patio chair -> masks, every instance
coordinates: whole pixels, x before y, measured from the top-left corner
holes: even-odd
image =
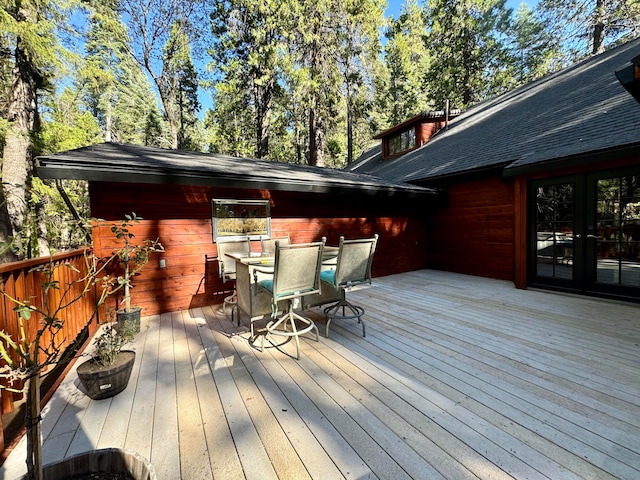
[[[263,253],[271,252],[275,252],[275,246],[276,240],[281,246],[290,245],[291,243],[290,238],[288,234],[283,236],[266,239],[265,238],[261,239],[261,248]]]
[[[296,345],[296,359],[300,358],[300,347],[299,336],[311,331],[315,331],[316,341],[319,341],[319,332],[313,320],[300,315],[294,311],[300,308],[302,297],[320,293],[320,272],[325,239],[320,242],[282,245],[278,242],[275,243],[275,259],[273,271],[254,268],[254,275],[259,288],[264,289],[272,295],[272,320],[266,325],[266,333],[262,338],[260,350],[263,351],[265,338],[272,336],[282,336],[295,339]],[[276,318],[278,311],[278,302],[286,301],[286,310],[281,317]],[[268,278],[258,281],[258,273],[272,275]]]
[[[378,233],[373,238],[348,240],[340,236],[338,256],[335,268],[328,269],[321,272],[322,288],[331,288],[339,293],[339,301],[325,308],[324,312],[326,317],[326,334],[328,338],[330,324],[333,319],[349,320],[357,318],[358,322],[362,324],[363,337],[366,336],[365,324],[362,318],[365,312],[363,308],[349,302],[346,298],[346,291],[352,287],[364,284],[371,284],[371,266],[378,239]]]
[[[251,246],[249,238],[238,240],[226,240],[219,238],[217,241],[219,275],[223,283],[235,281],[236,277],[236,260],[228,256],[227,253],[235,253],[250,254]],[[237,310],[237,293],[234,285],[232,294],[226,297],[223,302],[223,310],[229,305],[231,308],[231,320],[233,323],[234,315],[234,310]],[[240,325],[240,316],[238,311],[238,325]]]

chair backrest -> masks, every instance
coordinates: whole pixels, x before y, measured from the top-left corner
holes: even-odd
[[[371,268],[379,234],[375,234],[373,238],[348,240],[340,236],[339,251],[337,261],[335,276],[335,285],[343,287],[365,283],[371,283]]]
[[[280,301],[302,296],[320,293],[320,274],[324,244],[324,238],[321,242],[281,245],[277,241],[275,245],[275,258],[272,290],[275,304]]]
[[[261,239],[261,246],[262,252],[275,252],[275,244],[277,240],[281,246],[290,245],[291,243],[289,235],[288,234],[285,236],[266,239],[265,238]]]
[[[251,250],[250,240],[248,238],[241,240],[230,240],[226,241],[222,239],[217,240],[218,261],[220,278],[225,282],[235,278],[236,270],[236,261],[232,258],[226,255],[228,253],[238,253],[249,254]]]

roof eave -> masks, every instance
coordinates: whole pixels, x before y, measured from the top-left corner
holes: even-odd
[[[617,147],[611,147],[597,151],[587,152],[559,158],[551,159],[547,161],[519,166],[506,166],[503,172],[503,177],[512,177],[533,174],[563,168],[569,168],[596,163],[600,163],[609,160],[615,160],[631,156],[638,156],[640,153],[640,142]]]
[[[385,197],[400,196],[411,198],[426,196],[437,195],[437,192],[429,189],[407,187],[379,186],[368,184],[349,185],[330,182],[304,182],[281,179],[273,180],[254,178],[249,179],[239,177],[235,175],[195,175],[191,172],[172,172],[168,173],[114,169],[107,170],[89,169],[78,164],[71,166],[62,166],[50,165],[40,159],[36,165],[37,174],[40,178],[83,180],[98,182],[134,183],[155,184],[171,184],[229,188],[262,189],[269,189],[283,191],[334,194],[360,194]]]

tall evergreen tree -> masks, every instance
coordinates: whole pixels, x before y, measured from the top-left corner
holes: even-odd
[[[395,125],[433,107],[428,83],[426,81],[427,75],[431,61],[431,52],[427,48],[425,42],[426,29],[427,25],[423,12],[418,5],[416,0],[409,0],[403,5],[398,20],[391,20],[387,35],[388,40],[385,46],[385,61],[388,71],[388,80],[378,93],[388,110],[388,122],[384,127]]]
[[[303,88],[302,99],[306,114],[307,135],[306,164],[324,166],[327,149],[327,135],[331,122],[338,119],[339,90],[335,88],[342,84],[336,58],[338,40],[336,34],[335,26],[337,21],[344,21],[337,13],[337,3],[333,0],[320,0],[316,2],[301,1],[297,4],[292,19],[297,26],[294,37],[289,40],[290,47],[289,54],[294,56],[295,64],[306,71],[307,81],[299,86]]]
[[[469,106],[489,96],[501,93],[514,85],[508,67],[508,51],[504,42],[505,35],[508,31],[511,11],[505,7],[505,0],[430,0],[427,7],[428,29],[427,43],[432,52],[432,60],[427,78],[433,90],[433,99],[437,105],[442,105],[449,99],[451,104],[460,108]]]
[[[338,3],[338,15],[344,19],[337,24],[338,65],[342,76],[342,90],[346,113],[346,164],[351,163],[354,159],[354,151],[358,147],[354,144],[361,130],[370,135],[371,130],[358,128],[367,124],[366,120],[373,98],[372,92],[373,76],[381,48],[379,40],[379,32],[382,25],[382,4],[376,0],[350,0]],[[333,163],[341,163],[337,155],[333,152]],[[337,140],[345,135],[334,134]]]
[[[636,0],[541,0],[536,8],[540,11],[550,25],[554,33],[561,43],[567,55],[568,61],[572,61],[585,55],[601,53],[609,43],[619,40],[628,40],[640,36],[640,2]]]
[[[163,50],[163,67],[162,76],[167,97],[170,101],[167,106],[173,111],[172,115],[177,121],[177,149],[199,150],[199,146],[195,144],[195,139],[191,137],[189,130],[198,122],[197,113],[200,108],[198,97],[198,87],[196,71],[191,59],[191,54],[189,40],[186,32],[188,28],[188,22],[183,19],[175,21]]]
[[[236,101],[241,108],[248,109],[247,114],[252,120],[250,124],[242,127],[247,128],[246,133],[253,131],[255,149],[251,155],[261,158],[268,157],[269,151],[271,113],[278,87],[277,82],[279,53],[283,36],[283,20],[286,16],[285,3],[274,0],[267,1],[255,0],[240,0],[224,1],[220,0],[215,2],[212,18],[212,30],[214,42],[209,52],[213,60],[210,67],[225,85],[224,92],[219,91],[218,100],[223,100],[230,91],[235,91]],[[224,109],[224,105],[219,106]]]
[[[521,3],[517,10],[510,31],[511,44],[510,48],[515,77],[519,86],[539,78],[549,72],[558,69],[561,65],[561,52],[559,42],[543,21],[535,15],[533,10],[525,3]]]
[[[126,27],[121,21],[117,8],[120,0],[92,0],[88,18],[89,24],[86,35],[84,59],[76,75],[76,82],[83,91],[85,100],[90,110],[99,121],[104,134],[104,141],[118,141],[130,143],[142,143],[143,139],[141,121],[145,119],[150,108],[156,108],[153,93],[148,81],[131,55],[131,42]]]
[[[203,0],[120,0],[119,10],[126,21],[132,41],[132,54],[141,67],[146,71],[151,78],[157,90],[170,131],[170,147],[176,149],[179,145],[179,113],[175,107],[175,98],[172,89],[172,77],[174,70],[165,63],[174,61],[171,55],[178,52],[166,46],[176,21],[183,22],[184,32],[191,41],[195,41],[200,33],[198,29],[187,29],[187,26],[203,24],[206,15],[203,9],[206,4]]]
[[[19,257],[29,256],[36,253],[45,255],[49,252],[44,233],[39,231],[36,252],[28,252],[29,243],[23,240],[24,229],[28,222],[29,212],[36,212],[36,217],[42,218],[45,214],[36,206],[30,210],[28,206],[32,175],[32,160],[38,152],[35,140],[39,131],[38,97],[41,90],[49,86],[62,56],[62,48],[56,35],[56,25],[65,24],[69,9],[76,3],[72,0],[26,0],[19,2],[0,0],[0,29],[3,33],[5,50],[10,49],[13,75],[7,110],[7,127],[3,152],[2,175],[2,192],[4,199],[0,199],[0,208],[4,210],[0,220],[9,222],[0,231],[0,235],[10,234]],[[35,217],[32,224],[42,225]],[[6,243],[10,240],[5,237],[0,242]]]

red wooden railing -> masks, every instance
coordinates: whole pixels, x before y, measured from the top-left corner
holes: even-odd
[[[44,305],[45,297],[42,284],[47,280],[58,281],[59,289],[49,289],[48,299],[50,305],[56,306],[61,303],[60,298],[70,285],[67,298],[79,298],[55,315],[64,322],[62,328],[53,338],[44,336],[40,345],[53,345],[57,352],[62,353],[86,331],[85,327],[89,327],[89,338],[97,328],[97,322],[91,322],[94,316],[96,297],[93,289],[83,295],[83,283],[78,281],[87,274],[85,250],[78,250],[52,256],[12,263],[0,264],[0,287],[15,299],[22,300],[28,299],[30,304],[40,307]],[[0,328],[15,339],[20,338],[18,315],[14,310],[16,304],[4,295],[0,295]],[[0,405],[3,421],[14,411],[23,399],[23,395],[2,389]],[[25,323],[27,336],[33,338],[42,320],[42,315],[35,314]],[[49,391],[42,392],[43,404],[48,398],[58,383],[54,380],[42,384],[49,386]],[[4,452],[5,444],[4,432],[6,426],[0,422],[0,452]],[[38,268],[49,264],[51,263],[52,278]],[[66,372],[63,367],[61,377]]]

